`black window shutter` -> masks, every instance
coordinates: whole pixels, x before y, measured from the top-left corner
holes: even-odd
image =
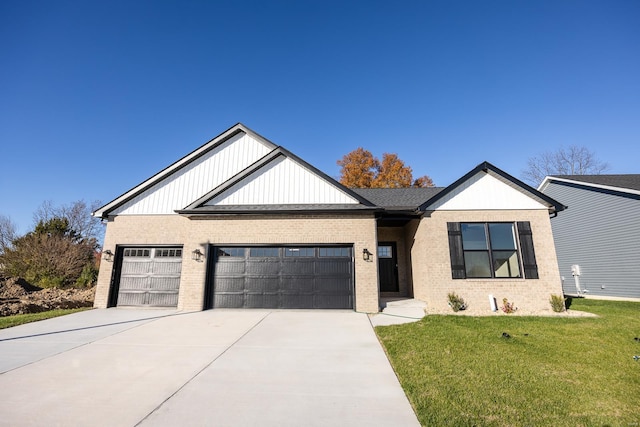
[[[453,279],[465,279],[466,277],[464,261],[464,254],[462,244],[462,236],[460,223],[454,222],[448,222],[447,224],[449,244],[452,276]]]
[[[517,226],[519,237],[525,277],[527,279],[538,279],[538,267],[537,267],[531,229],[530,222],[526,221],[521,222],[517,222]]]

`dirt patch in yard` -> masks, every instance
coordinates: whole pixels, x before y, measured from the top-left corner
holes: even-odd
[[[42,288],[35,286],[20,278],[0,278],[0,317],[19,314],[36,313],[56,309],[67,309],[93,306],[95,291],[95,287],[79,289],[73,288],[64,289],[50,288]]]

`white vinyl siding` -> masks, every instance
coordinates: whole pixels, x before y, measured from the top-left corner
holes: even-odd
[[[182,209],[192,202],[221,184],[270,152],[269,147],[245,133],[240,133],[176,172],[113,211],[111,215],[173,214],[175,210]]]
[[[291,159],[284,157],[279,157],[271,163],[240,182],[236,184],[205,204],[209,206],[222,205],[258,205],[281,204],[359,204],[357,200]]]
[[[535,200],[530,196],[522,192],[493,176],[484,172],[480,172],[462,184],[453,191],[434,203],[433,205],[427,207],[428,210],[518,210],[547,209],[547,206]]]

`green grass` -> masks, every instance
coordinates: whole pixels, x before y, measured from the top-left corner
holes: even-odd
[[[640,303],[587,300],[574,300],[571,309],[596,313],[599,318],[535,317],[513,316],[477,317],[431,315],[416,323],[375,328],[401,383],[422,425],[431,426],[636,426],[640,425],[640,362],[633,359],[633,355],[640,355],[640,343],[633,338],[640,337]],[[503,338],[503,332],[508,333],[512,338]]]
[[[3,329],[23,324],[47,319],[65,315],[90,309],[88,306],[83,308],[69,309],[57,309],[38,313],[14,315],[15,316],[0,317],[0,329]]]

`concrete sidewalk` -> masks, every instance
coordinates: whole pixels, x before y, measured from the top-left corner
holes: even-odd
[[[213,310],[193,313],[178,313],[174,311],[109,309],[89,311],[0,331],[0,353],[3,373],[0,378],[0,425],[79,425],[148,426],[201,425],[229,426],[248,425],[275,426],[326,425],[419,425],[365,314],[348,311]]]

